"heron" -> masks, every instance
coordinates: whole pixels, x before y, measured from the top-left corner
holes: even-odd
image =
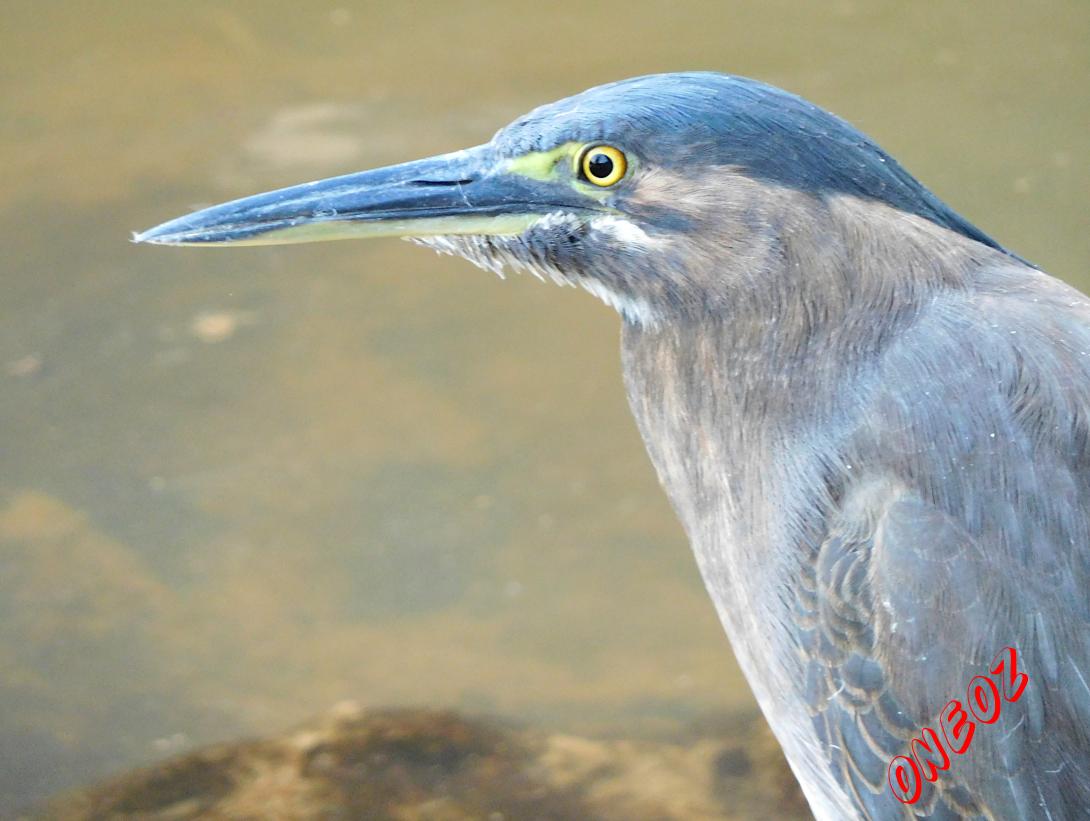
[[[703,580],[748,683],[817,819],[1090,818],[1090,303],[1085,296],[1006,248],[952,210],[871,139],[840,118],[793,94],[754,80],[705,71],[646,76],[603,85],[530,111],[475,148],[246,197],[180,217],[135,236],[135,241],[165,245],[273,244],[358,237],[404,237],[493,270],[514,269],[588,291],[619,311],[626,395],[654,468],[689,539]],[[1016,652],[1025,690],[992,717],[980,675],[1000,682],[1002,649]]]

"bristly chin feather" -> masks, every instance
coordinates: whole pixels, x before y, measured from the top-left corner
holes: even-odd
[[[527,272],[544,282],[550,280],[561,286],[580,286],[617,311],[625,321],[646,328],[658,325],[658,315],[646,301],[620,293],[593,276],[562,265],[554,258],[547,257],[537,249],[544,246],[534,242],[533,236],[558,232],[573,233],[586,230],[588,222],[575,214],[560,212],[544,216],[523,234],[515,236],[467,235],[446,235],[420,238],[408,237],[410,242],[433,249],[438,253],[462,257],[480,268],[493,272],[503,280],[506,268],[518,272]],[[618,230],[614,220],[607,227],[612,231]]]

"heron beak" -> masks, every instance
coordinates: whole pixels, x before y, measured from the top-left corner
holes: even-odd
[[[519,235],[540,218],[559,209],[581,211],[595,206],[568,186],[518,173],[494,157],[491,147],[486,145],[423,160],[293,186],[217,205],[162,224],[132,237],[134,242],[168,245],[268,245],[363,237],[423,237],[454,234]]]

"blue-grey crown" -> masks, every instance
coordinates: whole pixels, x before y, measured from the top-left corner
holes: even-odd
[[[500,131],[493,140],[499,151],[512,156],[535,150],[546,150],[569,141],[614,143],[651,163],[698,175],[711,166],[729,166],[752,178],[818,195],[840,193],[881,201],[906,212],[916,214],[997,249],[997,243],[958,215],[916,180],[870,138],[840,118],[795,95],[755,80],[709,72],[687,72],[644,76],[596,87],[571,97],[539,107]]]

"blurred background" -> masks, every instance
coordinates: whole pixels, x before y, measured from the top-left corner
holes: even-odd
[[[655,737],[716,715],[756,712],[626,408],[620,379],[617,316],[586,294],[515,276],[503,282],[462,262],[391,240],[277,248],[194,250],[130,246],[129,234],[203,205],[271,188],[477,144],[525,109],[603,82],[660,70],[709,69],[758,77],[808,97],[866,130],[948,203],[1007,246],[1084,289],[1090,288],[1090,7],[1085,0],[930,3],[776,0],[757,2],[350,3],[346,2],[4,2],[0,41],[0,815],[74,785],[217,740],[274,733],[340,703],[452,707],[585,735]]]

